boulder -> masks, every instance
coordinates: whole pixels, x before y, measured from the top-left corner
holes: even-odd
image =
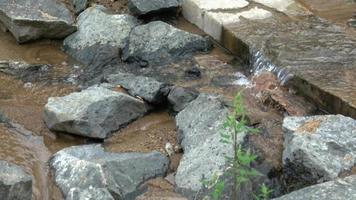
[[[174,111],[178,112],[182,110],[192,101],[199,95],[199,92],[196,91],[192,89],[179,87],[174,87],[170,92],[168,96],[168,100],[169,102],[172,106]]]
[[[171,11],[174,12],[179,6],[179,4],[177,0],[152,0],[148,1],[144,0],[128,0],[128,5],[130,12],[136,15],[154,14],[162,12],[167,12]]]
[[[94,188],[90,186],[89,187],[88,189],[72,188],[70,190],[67,195],[66,200],[86,200],[90,199],[95,200],[114,200],[114,199],[108,190],[103,188]]]
[[[285,142],[284,140],[283,163],[286,165],[291,165],[303,169],[308,175],[308,179],[313,180],[316,182],[331,180],[336,178],[343,172],[351,170],[356,163],[356,122],[354,119],[340,115],[325,115],[323,116],[297,117],[286,117],[283,122],[283,127]],[[297,174],[298,176],[302,176],[304,174]]]
[[[109,83],[122,86],[122,87],[126,89],[130,95],[134,96],[138,96],[150,103],[157,104],[163,102],[167,92],[166,93],[167,88],[167,84],[158,81],[153,78],[141,76],[136,76],[132,74],[126,73],[116,73],[118,74],[109,75],[106,79]]]
[[[87,9],[79,15],[77,19],[78,31],[67,37],[63,43],[63,48],[65,52],[86,65],[95,64],[104,64],[114,59],[119,57],[120,50],[125,46],[130,32],[132,28],[138,25],[138,21],[132,16],[125,14],[112,14],[103,6],[96,5]]]
[[[72,0],[72,4],[74,9],[76,13],[77,14],[78,14],[86,9],[88,5],[88,0]]]
[[[19,43],[25,42],[41,38],[45,38],[58,39],[63,38],[72,33],[76,30],[74,16],[66,6],[65,4],[58,0],[0,0],[0,20],[4,25],[14,36]]]
[[[202,182],[202,178],[211,179],[214,174],[220,174],[223,172],[226,163],[225,156],[232,156],[233,152],[232,148],[228,145],[220,142],[220,132],[222,129],[222,125],[228,114],[228,110],[222,102],[221,97],[207,94],[200,94],[197,98],[186,106],[176,117],[176,122],[178,130],[178,137],[184,151],[184,155],[178,167],[175,179],[177,190],[186,196],[192,198],[203,188]],[[245,134],[241,134],[238,140],[242,142]]]
[[[2,200],[14,200],[18,199],[21,200],[31,200],[32,196],[32,177],[26,173],[23,169],[16,165],[7,162],[2,160],[0,160],[0,196]]]
[[[76,146],[64,149],[54,154],[50,161],[50,165],[54,172],[54,178],[57,185],[58,185],[65,197],[71,197],[75,196],[80,197],[89,196],[94,197],[99,194],[104,194],[110,199],[123,199],[132,200],[145,189],[140,187],[146,180],[160,176],[164,176],[168,168],[169,162],[167,157],[158,152],[144,153],[113,153],[105,152],[101,145],[85,145],[83,146]],[[103,199],[104,197],[99,197]]]
[[[209,40],[200,36],[180,30],[168,24],[161,21],[155,21],[147,24],[135,27],[130,34],[129,42],[123,52],[123,60],[130,62],[136,62],[143,66],[150,65],[162,65],[177,59],[191,54],[198,51],[207,51],[211,46]]]
[[[49,129],[56,131],[61,131],[93,138],[98,138],[102,139],[108,137],[110,133],[117,130],[132,121],[144,115],[147,111],[146,106],[143,101],[137,99],[123,93],[117,92],[101,87],[94,86],[80,92],[75,92],[63,97],[50,97],[44,109],[44,120]]]
[[[336,179],[336,180],[323,183],[307,187],[293,192],[278,198],[272,200],[352,200],[356,199],[356,174],[342,179]]]

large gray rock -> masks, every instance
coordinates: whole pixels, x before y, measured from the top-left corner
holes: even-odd
[[[155,21],[147,24],[135,27],[130,34],[129,42],[123,53],[123,60],[131,62],[138,62],[144,66],[148,64],[153,65],[161,65],[176,59],[181,58],[197,51],[205,51],[209,49],[211,44],[208,40],[200,36],[180,30],[168,24],[161,21]]]
[[[89,200],[87,199],[94,200],[114,200],[114,199],[108,190],[104,188],[94,188],[89,186],[89,189],[71,188],[67,195],[66,200]]]
[[[101,145],[86,145],[84,146],[76,146],[67,148],[56,153],[50,161],[50,165],[54,172],[55,181],[63,193],[65,197],[69,196],[73,199],[73,195],[78,197],[89,196],[94,197],[99,194],[104,194],[109,198],[131,200],[141,193],[140,185],[149,179],[160,176],[164,176],[168,168],[169,161],[165,156],[158,152],[144,153],[113,153],[105,152]]]
[[[144,0],[128,0],[128,5],[130,12],[136,15],[142,15],[155,13],[171,11],[175,11],[178,8],[179,4],[177,0],[152,0],[148,1]]]
[[[233,152],[232,148],[230,146],[220,142],[220,132],[222,129],[222,125],[228,114],[228,110],[224,105],[220,97],[206,94],[200,94],[197,98],[185,107],[176,117],[176,121],[179,137],[184,153],[182,160],[180,162],[176,175],[176,183],[177,189],[185,195],[190,197],[195,195],[202,187],[202,178],[211,179],[215,173],[221,174],[224,170],[225,164],[225,156],[232,156]],[[239,141],[242,142],[244,134],[239,135]]]
[[[61,1],[57,0],[0,0],[0,20],[9,31],[13,34],[17,41],[21,43],[41,38],[54,38],[56,39],[63,38],[75,31],[77,29],[74,25],[75,19],[73,15]]]
[[[119,85],[120,85],[127,90],[129,94],[134,96],[138,96],[142,98],[146,101],[150,103],[154,103],[155,104],[160,103],[163,101],[166,94],[167,86],[166,84],[149,77],[140,76],[136,76],[132,74],[126,73],[119,73],[111,75],[107,76],[107,81],[112,84]]]
[[[284,119],[283,124],[284,136],[285,140],[284,143],[283,160],[284,164],[292,163],[293,166],[302,167],[309,174],[308,178],[317,181],[331,180],[339,176],[340,173],[350,170],[356,163],[356,122],[354,119],[340,115],[327,115],[323,116],[299,117],[288,117]]]
[[[95,138],[106,138],[112,132],[118,129],[132,121],[144,115],[147,111],[146,106],[143,101],[137,99],[123,93],[117,92],[101,87],[94,86],[80,92],[75,92],[63,97],[50,97],[44,109],[44,120],[49,129],[56,131],[62,131],[74,134]]]
[[[78,14],[86,9],[88,5],[88,0],[72,0],[72,4],[74,9],[77,14]]]
[[[275,199],[273,200],[352,200],[356,199],[356,174],[345,178],[327,182],[311,186],[291,193]]]
[[[173,106],[173,110],[177,112],[181,111],[182,110],[192,101],[199,95],[199,92],[196,91],[192,89],[179,87],[176,87],[172,88],[168,96],[168,100],[171,105]]]
[[[119,52],[125,45],[129,36],[130,30],[138,24],[138,21],[132,16],[124,14],[122,15],[116,14],[112,14],[103,6],[96,5],[87,9],[77,17],[78,31],[69,36],[64,40],[63,45],[64,51],[76,59],[88,65],[91,64],[98,64],[105,63],[111,60],[119,57]]]
[[[8,162],[0,160],[0,194],[1,200],[31,200],[32,196],[32,177],[23,171],[23,169],[16,165],[8,163]]]

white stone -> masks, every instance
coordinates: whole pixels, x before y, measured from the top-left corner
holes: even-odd
[[[241,17],[248,19],[254,20],[258,20],[265,19],[272,16],[272,13],[266,10],[259,8],[255,7],[251,9],[246,11],[236,13],[214,12],[207,12],[205,16],[204,17],[204,24],[202,28],[204,31],[215,39],[219,41],[220,41],[223,28],[224,25],[230,24],[237,23],[240,21]]]
[[[183,14],[186,19],[199,27],[199,28],[203,29],[203,22],[204,16],[207,11],[218,10],[234,9],[238,9],[243,8],[249,5],[249,4],[250,3],[245,0],[183,0],[182,5],[183,10]]]
[[[254,0],[255,2],[260,3],[264,5],[275,9],[282,12],[287,10],[289,6],[290,6],[295,3],[294,0]]]

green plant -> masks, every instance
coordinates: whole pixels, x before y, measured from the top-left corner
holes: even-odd
[[[259,193],[258,195],[254,195],[255,200],[265,200],[269,199],[270,194],[274,191],[270,189],[264,184],[263,183],[260,187]]]
[[[223,129],[221,133],[220,132],[221,137],[220,142],[227,144],[232,146],[233,152],[233,156],[225,156],[227,167],[224,174],[232,175],[233,179],[233,182],[231,190],[233,200],[237,200],[238,196],[238,191],[241,185],[249,180],[253,177],[259,175],[259,172],[251,167],[251,165],[258,157],[249,150],[243,150],[239,142],[239,134],[248,134],[257,133],[258,130],[247,126],[246,110],[243,104],[241,93],[239,92],[235,97],[233,103],[233,110],[230,114],[226,119],[223,125]],[[218,177],[215,173],[213,177],[210,181],[204,180],[203,183],[206,187],[206,188],[211,189],[210,197],[214,200],[218,200],[222,194],[225,188],[225,184],[223,180],[219,180],[219,175]],[[263,191],[267,197],[270,193],[267,187],[264,184]],[[257,196],[260,197],[261,195]]]

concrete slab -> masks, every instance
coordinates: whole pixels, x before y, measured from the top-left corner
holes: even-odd
[[[226,10],[239,9],[248,6],[249,4],[250,3],[245,0],[183,0],[182,3],[183,14],[186,19],[196,25],[200,28],[203,29],[204,23],[204,17],[206,12],[216,10],[221,10],[219,11]]]
[[[287,84],[296,88],[299,93],[311,99],[322,109],[332,113],[339,113],[356,118],[356,87],[355,83],[356,77],[356,35],[346,34],[343,29],[327,21],[314,16],[301,15],[297,17],[280,12],[287,12],[291,5],[301,6],[289,0],[285,3],[278,4],[279,0],[254,0],[261,2],[264,6],[251,3],[248,7],[232,10],[222,10],[216,9],[204,12],[204,15],[199,18],[198,26],[228,49],[249,63],[252,71],[266,70],[271,71],[277,75],[283,84]],[[187,18],[192,23],[198,22]],[[182,13],[192,12],[187,10]],[[184,0],[188,2],[193,0]]]

